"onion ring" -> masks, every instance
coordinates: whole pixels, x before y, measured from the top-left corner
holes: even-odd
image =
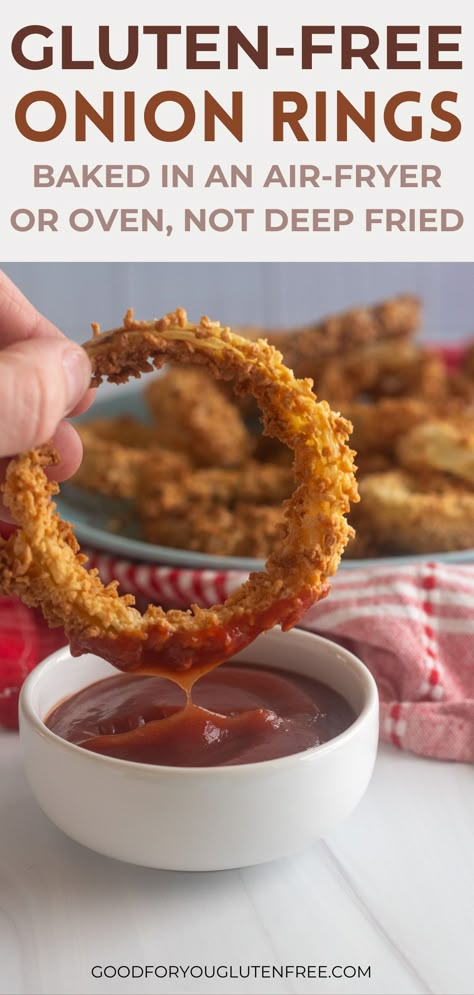
[[[154,430],[157,443],[176,454],[183,453],[195,466],[212,467],[229,467],[241,465],[249,458],[253,445],[253,440],[236,405],[225,396],[221,388],[205,370],[181,366],[167,370],[164,375],[151,381],[145,392],[145,401],[155,420]]]
[[[261,409],[264,431],[293,450],[296,490],[284,507],[283,527],[263,572],[253,573],[223,604],[204,610],[196,606],[185,612],[150,605],[142,615],[135,607],[132,595],[119,596],[116,582],[103,587],[96,570],[87,571],[71,527],[60,518],[49,498],[59,489],[47,479],[44,469],[57,458],[50,448],[30,451],[12,460],[8,469],[3,498],[20,529],[0,546],[0,591],[17,594],[29,605],[40,606],[50,625],[63,625],[74,656],[90,650],[122,669],[173,676],[188,674],[188,686],[206,670],[227,659],[279,622],[285,631],[296,624],[313,603],[329,593],[328,578],[334,574],[352,530],[345,520],[351,501],[358,500],[353,464],[353,452],[345,445],[351,426],[324,401],[317,403],[310,380],[298,380],[282,363],[281,355],[265,341],[251,342],[233,334],[230,330],[203,317],[199,325],[190,325],[182,308],[154,322],[136,322],[129,310],[121,328],[102,334],[95,328],[95,337],[84,345],[93,368],[92,385],[97,386],[105,379],[119,383],[172,361],[207,367],[217,378],[234,379],[236,391],[252,393]]]
[[[474,486],[474,420],[472,412],[464,411],[461,417],[432,418],[415,425],[406,435],[401,437],[398,444],[397,453],[401,467],[410,471],[423,473],[438,472],[448,475],[447,482],[450,477],[462,481],[470,487]]]
[[[146,439],[146,434],[142,440],[136,430],[137,441],[141,445],[134,447],[128,445],[127,430],[133,438],[134,426],[123,425],[125,440],[119,442],[122,419],[117,418],[108,423],[104,420],[98,419],[91,420],[78,425],[77,429],[83,444],[83,458],[79,468],[71,479],[72,485],[107,497],[129,499],[135,498],[140,488],[142,473],[147,466],[153,466],[153,470],[161,479],[170,477],[177,482],[181,476],[189,470],[189,461],[185,454],[168,450]],[[108,438],[105,433],[104,423],[112,429]]]
[[[471,548],[474,544],[474,494],[466,490],[442,476],[425,472],[420,477],[402,470],[393,470],[368,476],[360,482],[361,502],[355,521],[358,536],[359,527],[378,550],[388,555],[413,553],[418,554],[429,554]]]

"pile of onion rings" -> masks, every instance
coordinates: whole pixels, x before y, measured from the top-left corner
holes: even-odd
[[[351,425],[322,402],[316,401],[310,380],[298,380],[282,362],[281,355],[265,341],[248,341],[204,317],[198,325],[189,324],[184,309],[158,320],[138,323],[128,311],[123,327],[101,334],[96,325],[93,339],[84,345],[93,366],[92,386],[97,386],[105,379],[118,384],[170,361],[206,367],[215,377],[233,381],[236,392],[252,394],[260,408],[265,433],[293,450],[296,490],[285,504],[283,526],[263,572],[253,573],[224,603],[204,611],[196,606],[184,612],[150,605],[142,615],[135,607],[132,595],[119,596],[116,582],[104,586],[95,570],[88,571],[70,526],[59,517],[50,498],[59,488],[48,480],[45,470],[57,457],[49,447],[27,452],[10,461],[2,496],[19,528],[8,540],[0,540],[0,592],[19,595],[28,606],[40,606],[50,625],[63,625],[74,656],[90,650],[121,669],[166,675],[189,674],[189,686],[201,673],[235,654],[261,633],[279,622],[284,630],[294,626],[312,604],[329,593],[328,579],[334,574],[352,530],[344,517],[357,497],[352,452],[346,444]]]

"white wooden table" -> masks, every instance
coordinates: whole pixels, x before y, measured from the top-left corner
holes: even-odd
[[[17,735],[0,733],[0,992],[10,995],[68,995],[74,993],[236,993],[395,993],[447,993],[471,995],[474,989],[474,775],[468,766],[424,760],[382,746],[370,789],[355,814],[328,839],[298,856],[256,868],[205,874],[159,872],[118,863],[95,854],[68,840],[42,814],[26,785]],[[157,967],[159,976],[171,966],[201,968],[215,966],[252,969],[249,979],[175,977],[167,978],[93,978],[105,966],[125,971],[133,965]],[[329,974],[333,966],[371,968],[370,978],[262,978],[262,966],[312,965]]]

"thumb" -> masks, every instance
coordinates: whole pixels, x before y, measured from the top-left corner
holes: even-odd
[[[65,338],[41,338],[14,343],[0,352],[0,457],[9,456],[44,443],[53,436],[59,423],[80,401],[90,384],[91,370],[88,358],[83,349]]]

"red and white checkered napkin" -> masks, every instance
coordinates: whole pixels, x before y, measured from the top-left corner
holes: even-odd
[[[21,686],[28,673],[42,660],[55,650],[67,642],[62,630],[48,628],[39,611],[28,609],[17,598],[0,598],[0,727],[5,726],[12,729],[18,728],[18,697]]]
[[[399,747],[426,756],[474,763],[474,567],[425,563],[397,568],[355,569],[338,573],[329,596],[310,610],[301,626],[335,640],[350,649],[364,661],[376,678],[381,702],[381,738]],[[98,567],[104,582],[118,578],[122,590],[168,605],[183,607],[193,603],[208,606],[222,601],[242,580],[244,575],[236,572],[199,571],[140,565],[95,553],[90,555],[90,564]],[[10,675],[10,702],[15,694],[12,684],[12,659],[16,655],[22,661],[18,684],[32,666],[64,641],[19,604],[0,600],[0,722],[6,687],[5,675]]]

